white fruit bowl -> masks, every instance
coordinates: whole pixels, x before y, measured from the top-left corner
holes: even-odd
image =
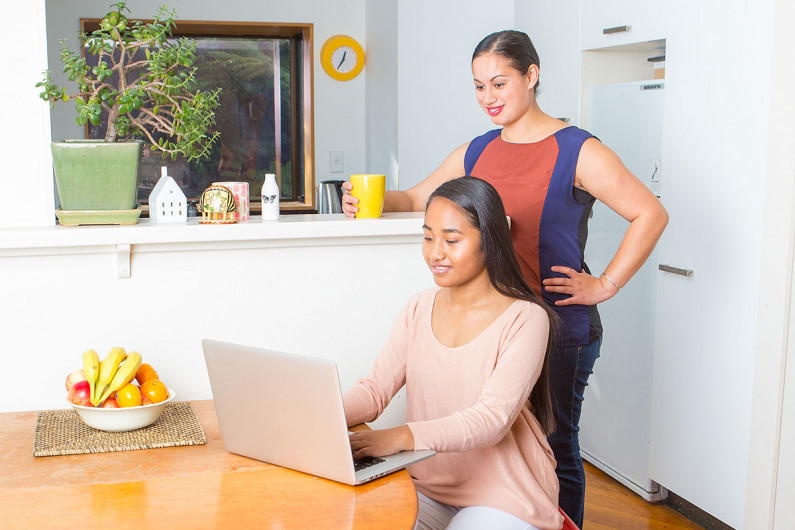
[[[167,404],[175,398],[175,393],[172,389],[168,389],[168,398],[160,403],[134,407],[112,408],[101,408],[81,406],[69,403],[88,426],[100,430],[114,432],[121,432],[134,430],[148,426],[156,421]]]

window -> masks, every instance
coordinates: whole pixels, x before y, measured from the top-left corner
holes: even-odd
[[[196,40],[197,78],[200,89],[209,91],[221,87],[220,107],[216,110],[216,130],[220,132],[220,138],[213,147],[210,157],[195,161],[164,159],[158,152],[144,149],[141,163],[138,196],[140,204],[146,205],[150,193],[160,177],[160,166],[167,166],[169,175],[175,179],[190,201],[197,200],[206,187],[217,181],[249,182],[251,213],[260,213],[259,193],[266,173],[275,173],[281,189],[281,210],[303,212],[314,210],[314,156],[312,98],[312,24],[269,24],[222,22],[195,22],[178,20],[173,37],[189,37]],[[106,119],[98,126],[87,125],[86,138],[103,138],[106,126]],[[89,33],[99,27],[100,19],[83,19],[82,30]],[[97,60],[89,55],[87,61]]]

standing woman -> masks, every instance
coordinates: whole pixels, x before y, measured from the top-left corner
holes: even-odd
[[[387,191],[384,211],[421,211],[433,190],[446,181],[466,173],[486,180],[498,190],[511,221],[512,242],[522,271],[529,285],[555,309],[562,323],[562,333],[550,358],[549,375],[557,430],[548,438],[557,462],[556,472],[560,483],[560,506],[581,528],[583,517],[585,479],[578,441],[580,411],[585,387],[599,353],[602,331],[596,305],[616,295],[648,258],[668,221],[667,213],[657,198],[623,164],[616,154],[588,133],[545,114],[536,103],[540,60],[528,35],[510,29],[489,35],[476,46],[471,63],[477,102],[498,127],[454,150],[436,171],[408,191]],[[603,272],[592,276],[583,259],[587,232],[587,220],[595,199],[600,200],[630,223],[617,251]],[[351,183],[344,183],[343,211],[353,217],[358,200],[350,195]]]

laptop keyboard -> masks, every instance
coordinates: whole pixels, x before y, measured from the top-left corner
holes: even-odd
[[[358,459],[354,459],[354,465],[355,471],[359,471],[385,461],[384,459],[375,457],[363,457]]]

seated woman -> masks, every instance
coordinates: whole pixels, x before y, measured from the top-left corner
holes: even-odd
[[[558,490],[554,458],[546,437],[554,429],[547,377],[547,359],[556,316],[534,296],[524,279],[513,252],[509,227],[501,199],[492,185],[473,177],[462,177],[444,183],[430,195],[425,212],[423,254],[439,288],[413,295],[397,318],[385,347],[379,354],[369,374],[343,395],[348,426],[375,420],[405,383],[406,387],[407,424],[393,428],[352,433],[350,438],[355,457],[381,456],[405,450],[434,449],[438,455],[408,468],[419,494],[418,528],[485,528],[560,529],[563,519],[557,510]]]

